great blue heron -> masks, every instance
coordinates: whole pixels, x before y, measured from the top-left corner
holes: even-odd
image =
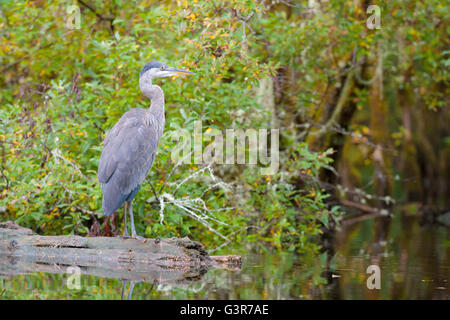
[[[108,134],[104,141],[104,146],[99,163],[98,172],[98,179],[102,186],[103,197],[102,208],[105,216],[111,216],[125,201],[124,210],[124,237],[129,237],[127,229],[127,207],[128,205],[131,224],[131,237],[140,238],[136,233],[133,216],[132,201],[153,164],[158,143],[162,135],[165,122],[164,105],[164,93],[160,87],[152,84],[152,78],[167,77],[182,74],[188,75],[194,73],[168,66],[158,61],[153,61],[145,64],[140,73],[139,86],[143,94],[151,99],[150,109],[137,108],[127,111],[113,127]]]

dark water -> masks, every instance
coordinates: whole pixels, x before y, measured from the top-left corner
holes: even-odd
[[[131,299],[446,299],[450,299],[450,229],[442,226],[420,226],[418,218],[396,214],[392,219],[384,218],[376,218],[344,224],[336,235],[328,250],[317,256],[301,256],[288,252],[275,252],[262,248],[256,249],[248,248],[244,250],[242,270],[238,271],[218,269],[208,271],[201,279],[165,284],[136,283]],[[0,298],[5,299],[122,299],[122,283],[118,280],[82,275],[79,289],[68,289],[67,284],[68,274],[39,274],[20,275],[9,278],[0,278]],[[380,271],[380,288],[368,289],[366,280],[373,274],[365,273],[370,265],[378,266]],[[131,286],[127,283],[126,290]]]

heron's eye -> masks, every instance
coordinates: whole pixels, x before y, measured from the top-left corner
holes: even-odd
[[[161,71],[164,71],[165,69],[164,65],[163,67],[162,65],[160,68]]]

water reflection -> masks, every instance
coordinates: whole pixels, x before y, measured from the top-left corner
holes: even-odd
[[[335,241],[336,253],[336,272],[339,276],[339,286],[329,292],[328,298],[359,299],[448,299],[450,291],[448,282],[450,278],[450,249],[449,245],[450,233],[449,229],[441,226],[420,226],[418,217],[397,214],[391,219],[385,217],[365,221],[351,225],[343,225],[341,232],[337,234]],[[366,268],[370,265],[379,265],[381,270],[381,290],[368,290],[364,288],[367,277]]]
[[[0,298],[5,299],[117,299],[125,298],[140,299],[449,299],[450,295],[449,283],[450,275],[450,229],[440,226],[420,226],[418,218],[405,215],[396,214],[393,219],[387,218],[377,218],[343,224],[326,251],[317,256],[299,256],[290,252],[274,252],[266,248],[246,248],[241,271],[234,270],[212,269],[200,277],[184,278],[183,281],[124,283],[116,279],[107,279],[90,275],[81,275],[80,289],[68,289],[67,284],[67,275],[42,273],[15,276],[10,278],[3,277],[1,281]],[[366,282],[369,276],[366,272],[368,265],[379,265],[381,272],[381,289],[367,289]]]

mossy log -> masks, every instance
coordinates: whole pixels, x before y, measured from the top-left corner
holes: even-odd
[[[0,275],[9,277],[19,274],[25,274],[38,272],[55,273],[68,273],[68,267],[78,267],[81,274],[85,274],[108,278],[156,283],[176,283],[194,279],[198,279],[212,267],[239,269],[241,259],[237,256],[209,256],[203,244],[193,241],[188,238],[146,239],[142,240],[127,238],[64,236],[44,236],[36,234],[31,230],[20,226],[12,222],[0,223]]]

